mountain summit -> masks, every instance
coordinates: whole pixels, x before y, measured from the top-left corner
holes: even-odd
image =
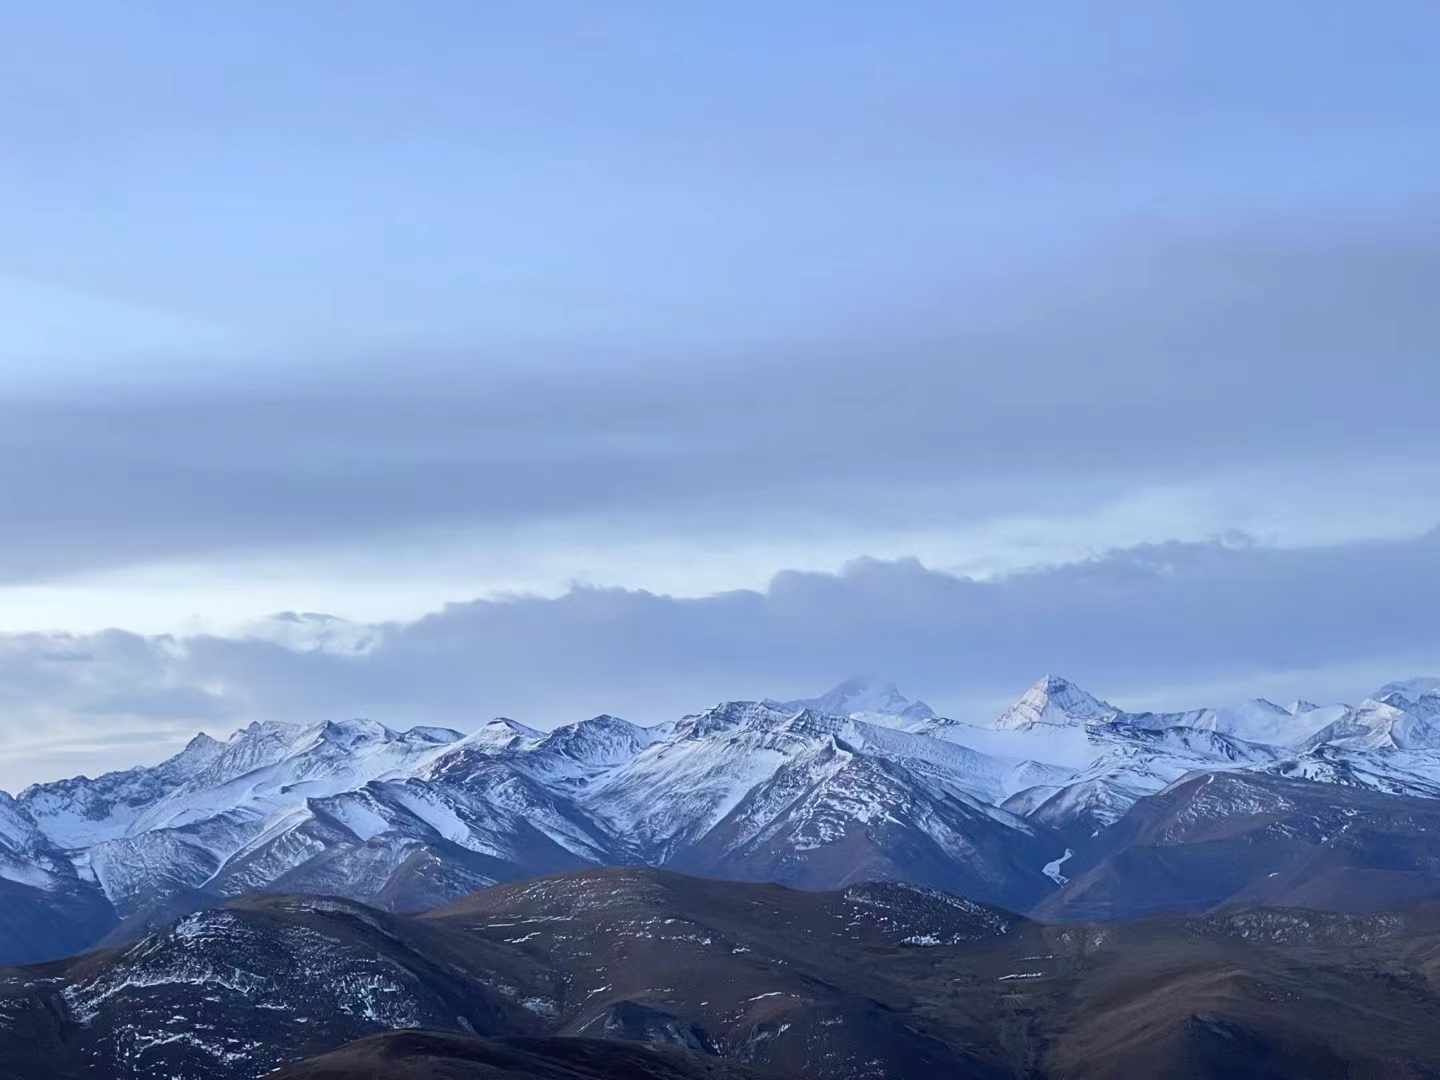
[[[936,715],[933,709],[923,701],[912,701],[902,694],[894,682],[883,681],[872,676],[857,676],[846,680],[819,697],[770,703],[794,712],[809,710],[825,714],[883,723],[887,726],[909,726],[932,718]]]
[[[1012,706],[995,721],[993,727],[1003,730],[1024,730],[1036,725],[1067,726],[1083,725],[1088,721],[1099,721],[1113,716],[1120,712],[1114,706],[1094,697],[1067,680],[1058,676],[1046,675],[1038,681]]]

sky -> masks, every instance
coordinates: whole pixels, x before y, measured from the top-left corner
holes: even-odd
[[[258,717],[473,725],[502,712],[544,727],[604,711],[655,721],[729,697],[810,695],[857,671],[891,678],[943,710],[982,718],[1052,671],[1124,706],[1182,707],[1251,694],[1359,697],[1391,678],[1438,672],[1440,401],[1440,82],[1427,51],[1440,28],[1434,4],[851,2],[760,4],[259,0],[242,5],[68,0],[13,12],[0,55],[0,787],[159,759],[202,726],[218,734]]]

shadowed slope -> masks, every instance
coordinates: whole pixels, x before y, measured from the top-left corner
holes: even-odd
[[[507,1074],[583,1078],[639,1044],[670,1049],[676,1076],[728,1076],[719,1063],[744,1066],[763,1076],[826,1080],[937,1076],[1015,1080],[1121,1080],[1154,1075],[1199,1080],[1360,1076],[1409,1080],[1440,1064],[1440,913],[1430,909],[1369,915],[1263,909],[1122,923],[1046,925],[930,889],[880,882],[822,894],[736,881],[709,881],[643,868],[611,868],[493,887],[424,916],[387,915],[348,901],[292,896],[253,897],[189,916],[130,945],[35,969],[0,972],[0,1077],[35,1080],[246,1080],[392,1029],[413,1028],[488,1039],[541,1038],[537,1043],[434,1042],[430,1035],[368,1043],[315,1067],[394,1068],[356,1076],[471,1077]],[[598,1036],[612,1049],[580,1052]]]

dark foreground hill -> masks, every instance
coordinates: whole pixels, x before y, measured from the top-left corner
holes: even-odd
[[[290,1077],[591,1077],[997,1078],[1056,1080],[1375,1077],[1383,1080],[1440,1076],[1440,915],[1426,908],[1401,913],[1337,914],[1271,909],[1104,924],[1047,925],[934,891],[889,883],[816,894],[770,885],[707,881],[649,869],[607,869],[490,888],[423,917],[387,915],[347,901],[268,895],[193,914],[136,942],[66,962],[9,972],[0,981],[0,1076],[10,1080],[247,1080],[284,1067]],[[398,1028],[423,1032],[376,1038]]]
[[[1135,804],[1117,823],[1081,844],[1063,866],[1070,880],[1031,912],[1042,920],[1124,920],[1166,911],[1204,911],[1227,907],[1272,906],[1355,912],[1388,910],[1440,899],[1440,801],[1251,773],[1206,773],[1193,776]]]

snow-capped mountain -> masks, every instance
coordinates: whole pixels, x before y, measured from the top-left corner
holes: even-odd
[[[398,731],[368,719],[305,725],[254,723],[222,741],[203,734],[161,765],[37,785],[0,801],[0,896],[15,915],[0,927],[0,959],[31,959],[97,940],[121,924],[263,888],[340,895],[394,910],[425,908],[494,882],[597,865],[644,864],[736,878],[760,878],[819,888],[884,877],[938,887],[1024,910],[1041,903],[1065,876],[1051,870],[1067,851],[1100,836],[1140,803],[1200,774],[1242,773],[1325,784],[1338,801],[1346,788],[1429,799],[1440,797],[1440,690],[1425,680],[1393,684],[1357,705],[1281,707],[1265,701],[1173,713],[1129,713],[1058,677],[1046,676],[987,726],[945,718],[879,680],[851,680],[814,699],[727,703],[651,728],[605,714],[547,732],[500,718],[469,734],[430,726]]]
[[[1066,726],[1103,720],[1119,712],[1114,707],[1094,697],[1062,678],[1047,675],[1031,687],[1016,704],[1007,709],[994,723],[995,728],[1003,730],[1025,730],[1040,725]]]
[[[893,682],[884,681],[871,676],[850,678],[819,697],[793,700],[781,703],[767,700],[766,704],[779,707],[793,713],[804,710],[845,717],[893,727],[911,727],[934,718],[936,713],[924,701],[912,701],[904,696]]]

